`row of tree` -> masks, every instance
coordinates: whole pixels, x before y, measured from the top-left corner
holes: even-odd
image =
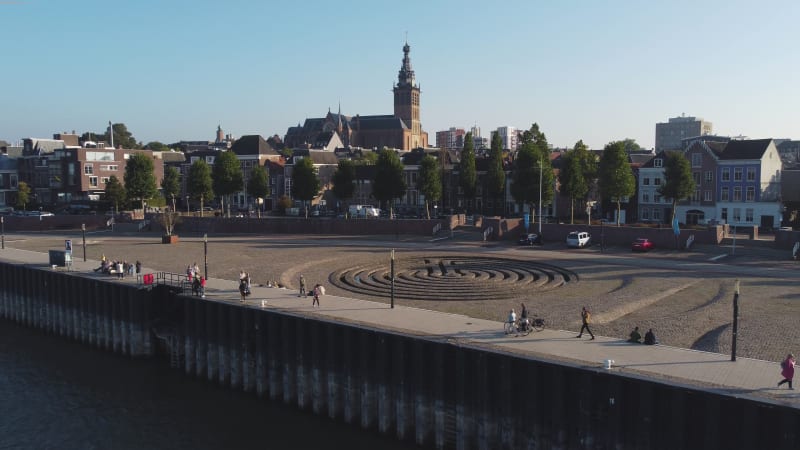
[[[554,196],[554,176],[547,139],[536,122],[530,128],[522,133],[518,152],[511,159],[504,156],[502,140],[496,132],[492,134],[487,173],[484,181],[487,195],[494,200],[504,199],[506,192],[506,163],[511,162],[510,194],[523,210],[526,205],[532,212],[537,204],[550,204]],[[635,179],[627,157],[629,152],[638,148],[634,140],[627,139],[606,144],[599,161],[580,140],[564,156],[559,178],[561,191],[570,198],[570,215],[573,222],[575,203],[586,200],[588,195],[597,188],[604,200],[616,204],[618,222],[622,202],[636,192]],[[346,203],[355,193],[355,164],[374,164],[376,168],[371,194],[379,202],[387,204],[391,213],[392,201],[405,195],[407,189],[402,164],[396,152],[385,148],[376,158],[364,158],[360,161],[340,160],[333,177],[333,194]],[[223,210],[230,214],[230,195],[242,190],[245,185],[240,163],[233,152],[220,152],[211,167],[202,158],[191,165],[186,180],[187,193],[192,201],[203,203],[219,196]],[[123,185],[115,176],[110,177],[105,188],[105,198],[117,207],[153,199],[158,196],[152,160],[141,153],[134,153],[126,166]],[[665,164],[665,181],[658,189],[659,194],[673,201],[673,215],[678,201],[691,195],[695,188],[689,163],[681,153],[668,154]],[[440,200],[443,192],[444,159],[427,155],[422,158],[415,188],[424,196],[426,215],[430,217],[430,203]],[[303,158],[293,166],[291,196],[305,203],[318,196],[321,184],[310,158]],[[471,133],[466,133],[458,167],[458,182],[465,199],[475,198],[478,183],[474,142]],[[264,167],[257,166],[251,170],[247,185],[247,192],[255,198],[265,198],[270,194],[268,173]],[[167,166],[161,186],[165,200],[172,199],[172,209],[176,209],[175,200],[181,193],[180,173],[173,167]],[[115,143],[127,148],[141,148],[123,123],[111,126]],[[28,203],[29,188],[21,183],[17,202]],[[109,140],[108,131],[104,134],[85,133],[84,139]],[[151,142],[143,147],[162,151],[165,146],[158,142]],[[494,213],[502,202],[493,201]]]

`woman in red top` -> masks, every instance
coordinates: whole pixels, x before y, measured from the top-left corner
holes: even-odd
[[[789,389],[793,389],[792,385],[792,381],[794,374],[795,364],[795,360],[794,355],[790,353],[782,363],[781,366],[782,368],[781,375],[785,378],[777,384],[780,386],[785,383],[788,383]]]

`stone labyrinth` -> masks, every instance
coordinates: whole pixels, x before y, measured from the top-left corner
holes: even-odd
[[[495,299],[500,300],[518,298],[521,291],[541,291],[550,290],[578,280],[577,274],[569,270],[553,265],[540,262],[475,256],[403,257],[395,260],[395,298],[401,299],[454,301]],[[333,272],[330,276],[331,283],[343,290],[376,297],[390,297],[391,285],[390,268],[388,264],[383,266],[356,266]]]

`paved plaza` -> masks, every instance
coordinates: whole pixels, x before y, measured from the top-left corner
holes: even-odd
[[[561,244],[547,244],[542,248],[520,247],[511,244],[485,243],[466,237],[434,242],[421,237],[262,236],[210,236],[208,247],[208,299],[238,303],[237,281],[240,269],[249,272],[256,287],[278,283],[286,288],[255,287],[246,307],[280,308],[292,314],[306,314],[458,342],[464,345],[497,348],[536,358],[550,359],[601,370],[606,359],[615,360],[612,370],[633,376],[653,377],[720,390],[733,395],[756,396],[800,407],[800,394],[775,387],[780,378],[778,362],[787,352],[797,352],[800,335],[796,322],[800,311],[799,265],[777,252],[739,244],[734,257],[726,247],[699,248],[689,252],[662,250],[644,255],[633,255],[625,248],[566,250]],[[133,262],[139,260],[150,270],[183,273],[190,263],[205,269],[202,236],[182,236],[179,244],[163,245],[156,234],[121,235],[101,232],[87,234],[87,263],[83,263],[81,233],[7,236],[3,259],[46,264],[46,250],[63,248],[64,239],[72,239],[76,272],[92,276],[101,256]],[[438,278],[471,279],[479,295],[439,295],[431,288],[431,299],[417,293],[395,299],[396,308],[390,309],[379,285],[374,294],[335,281],[347,276],[358,282],[363,273],[388,273],[391,249],[395,249],[396,266],[413,282],[413,268],[428,276],[445,262],[466,261],[491,267],[448,272]],[[502,323],[508,311],[521,303],[546,320],[547,330],[525,336],[503,335]],[[738,361],[730,362],[733,285],[737,278],[741,283]],[[298,276],[303,273],[309,287],[321,282],[327,290],[319,308],[311,308],[311,298],[297,298]],[[662,345],[654,347],[624,343],[634,325],[644,331],[653,327]],[[580,324],[579,310],[584,304],[593,312],[594,341],[574,339]],[[536,282],[540,267],[554,267],[570,275],[564,283]],[[495,298],[481,289],[503,275],[506,279],[502,294]],[[507,285],[508,273],[519,282],[517,287]]]

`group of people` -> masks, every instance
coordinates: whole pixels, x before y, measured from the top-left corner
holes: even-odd
[[[95,272],[99,272],[107,274],[112,274],[116,275],[118,279],[123,279],[126,274],[130,276],[136,276],[138,280],[142,272],[142,263],[138,259],[135,263],[129,263],[125,260],[111,261],[103,255],[101,257],[101,262],[100,266],[94,269]]]
[[[514,309],[511,309],[509,313],[508,320],[507,318],[508,323],[512,324],[515,330],[520,333],[528,333],[531,329],[531,324],[529,318],[529,312],[525,304],[521,302],[521,306],[520,315],[518,319]]]
[[[627,342],[636,343],[642,343],[642,337],[639,331],[639,327],[637,325],[630,334]],[[658,343],[652,328],[650,328],[646,333],[644,337],[644,345],[654,345]]]
[[[313,297],[312,303],[312,307],[319,307],[319,297],[325,293],[325,289],[321,284],[317,283],[314,287],[310,293],[306,291],[306,283],[304,275],[300,274],[299,279],[299,290],[298,297],[302,297],[312,295]]]
[[[239,276],[239,282],[240,302],[244,303],[246,299],[251,293],[251,280],[249,274],[241,269]]]

